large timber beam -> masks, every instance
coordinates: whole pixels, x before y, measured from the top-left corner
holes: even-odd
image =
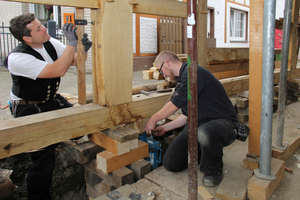
[[[171,0],[134,0],[129,2],[133,5],[133,12],[136,13],[146,14],[157,15],[169,16],[174,17],[187,18],[187,4],[186,2],[182,2]]]
[[[71,0],[73,1],[67,0],[4,0],[6,1],[19,2],[26,3],[30,3],[48,5],[66,6],[74,7],[89,8],[101,8],[100,5],[100,0],[83,0],[85,1],[79,0]]]
[[[0,121],[0,159],[6,157],[24,152],[77,137],[110,128],[121,124],[125,124],[136,121],[140,119],[149,117],[156,113],[161,107],[162,109],[171,93],[166,93],[162,94],[156,94],[151,97],[143,95],[133,96],[133,101],[129,103],[110,107],[103,107],[95,104],[91,104],[58,110],[48,112],[9,120]]]
[[[93,63],[93,97],[94,103],[110,106],[131,102],[132,88],[133,60],[133,40],[132,33],[133,35],[132,7],[128,2],[130,0],[121,0],[109,1],[101,0],[102,9],[91,9],[91,18],[94,23],[92,26],[92,37],[93,45],[92,49]]]

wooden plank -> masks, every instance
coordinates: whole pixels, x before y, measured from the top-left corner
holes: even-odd
[[[120,126],[113,130],[106,130],[102,131],[102,133],[112,138],[117,141],[122,143],[125,142],[135,139],[137,139],[139,135],[139,132],[126,126]]]
[[[139,141],[139,147],[135,149],[134,149],[128,153],[118,156],[117,156],[113,154],[108,151],[104,151],[98,154],[97,155],[97,168],[101,170],[105,173],[109,173],[114,171],[120,168],[128,165],[134,163],[134,162],[147,157],[149,156],[149,151],[148,144],[140,140]]]
[[[176,1],[172,0],[162,0],[164,1],[158,0],[135,0],[130,2],[133,6],[133,12],[136,13],[167,16],[185,18],[187,17],[187,3],[185,2]]]
[[[124,142],[123,143],[119,142],[104,134],[100,132],[96,132],[92,134],[89,134],[89,139],[94,143],[104,148],[110,152],[116,155],[121,155],[130,152],[130,141]]]
[[[149,80],[153,79],[153,71],[151,70],[144,70],[143,73],[143,79],[145,80]]]
[[[195,26],[197,29],[197,61],[198,65],[203,66],[205,69],[208,60],[207,59],[207,15],[207,0],[203,0],[205,1],[199,1],[197,7],[197,26]]]
[[[202,198],[206,200],[210,199],[214,199],[214,197],[202,186],[198,186],[198,192],[202,197]]]
[[[228,71],[218,72],[212,73],[217,79],[221,79],[233,77],[245,75],[249,74],[249,69],[241,69],[239,70],[234,70]]]
[[[147,123],[150,118],[143,118],[145,119],[136,120],[138,121],[125,125],[128,127],[135,130],[140,134],[146,131],[144,130]]]
[[[85,26],[77,26],[77,34],[78,38],[77,49],[77,66],[78,94],[78,103],[82,105],[85,104],[86,104],[86,82],[85,63],[85,57],[86,59],[85,53],[85,49],[84,44],[83,46],[81,40],[83,37],[84,32],[85,34],[84,27]],[[84,19],[84,9],[82,8],[76,8],[76,19]]]
[[[211,49],[207,49],[207,62],[215,61],[232,60],[244,60],[249,59],[249,48],[209,48]]]
[[[89,104],[75,107],[52,111],[44,113],[4,121],[0,121],[0,159],[6,157],[24,152],[77,137],[88,134],[93,132],[100,131],[122,124],[130,123],[140,119],[150,117],[162,108],[165,104],[171,93],[162,93],[160,94],[154,94],[149,97],[141,94],[140,97],[133,96],[133,102],[126,104],[109,107],[104,107],[93,104]]]
[[[165,51],[165,33],[166,35],[165,30],[165,17],[161,17],[159,25],[159,46],[160,44],[159,48],[159,52],[164,51]]]
[[[213,64],[207,65],[207,69],[212,73],[219,72],[228,71],[244,69],[249,69],[249,61],[244,61],[246,62],[233,62],[227,63]]]
[[[249,142],[248,149],[250,153],[255,153],[259,155],[260,153],[260,138],[261,116],[261,99],[262,77],[262,53],[263,47],[262,49],[263,42],[262,40],[263,36],[263,6],[264,2],[259,0],[252,0],[250,7],[251,13],[250,18],[251,30],[250,28],[249,59],[249,67],[250,71],[249,72],[250,77],[249,84],[249,91],[251,95],[249,99],[249,129],[250,127]]]
[[[92,32],[94,45],[93,52],[93,78],[94,103],[110,106],[130,102],[131,99],[133,64],[133,40],[132,36],[133,32],[132,25],[133,27],[132,14],[132,5],[130,5],[128,0],[120,0],[112,2],[107,2],[102,0],[102,10],[92,10],[92,21],[96,21],[92,28]]]
[[[249,180],[248,185],[248,198],[251,199],[255,199],[268,200],[282,179],[284,175],[285,169],[284,171],[285,166],[285,162],[281,160],[273,158],[271,160],[271,171],[275,174],[276,178],[276,180],[272,181],[261,179],[256,177],[255,175]]]
[[[85,1],[79,0],[71,0],[73,1],[65,0],[4,0],[7,1],[17,2],[30,3],[48,5],[66,6],[73,7],[90,8],[101,8],[100,2],[97,0],[89,0]]]
[[[293,6],[291,22],[291,28],[289,46],[288,67],[288,69],[293,71],[294,70],[296,69],[298,57],[299,45],[298,26],[299,12],[300,0],[294,0],[293,2]]]
[[[96,144],[90,141],[83,142],[78,144],[69,140],[68,140],[61,143],[64,148],[74,160],[80,164],[84,164],[96,158],[96,154],[104,150],[104,149],[99,146]]]

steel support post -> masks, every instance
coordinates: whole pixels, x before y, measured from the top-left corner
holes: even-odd
[[[274,147],[280,149],[284,150],[286,147],[283,146],[282,141],[283,141],[285,112],[286,93],[287,75],[288,66],[289,48],[289,44],[291,28],[292,8],[293,4],[293,0],[286,0],[285,5],[284,17],[282,45],[281,56],[280,78],[279,85],[278,111],[277,122],[277,127],[276,142]]]
[[[275,180],[276,176],[271,172],[271,155],[272,131],[273,109],[273,89],[274,67],[274,52],[275,30],[275,18],[276,4],[276,0],[264,0],[263,29],[263,42],[262,75],[262,79],[261,118],[261,124],[260,147],[260,161],[259,170],[254,170],[255,174],[258,178],[270,180]]]
[[[197,109],[198,111],[197,102],[197,25],[196,21],[197,17],[197,4],[196,0],[187,0],[187,28],[188,50],[188,134],[188,194],[188,200],[197,200],[197,182],[198,178],[197,174],[198,158],[198,143],[197,136],[198,122]]]

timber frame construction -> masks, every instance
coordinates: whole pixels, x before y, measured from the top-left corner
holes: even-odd
[[[78,96],[81,106],[13,119],[0,122],[0,159],[45,146],[110,128],[118,125],[131,123],[144,118],[150,117],[164,106],[170,94],[157,94],[150,96],[132,95],[133,52],[132,29],[132,13],[137,13],[186,18],[187,14],[187,3],[170,0],[71,0],[12,0],[19,2],[76,7],[76,19],[82,19],[83,13],[83,8],[91,8],[92,31],[93,87],[93,104],[85,104],[86,100],[84,72],[84,49],[78,42]],[[229,96],[246,90],[250,91],[249,125],[251,130],[249,138],[249,152],[259,154],[260,118],[261,79],[262,57],[263,1],[257,0],[251,0],[250,37],[250,47],[248,51],[249,67],[249,75],[233,77],[220,80]],[[298,39],[299,0],[294,0],[294,6],[290,46],[289,66],[288,79],[292,79],[300,76],[300,70],[296,68],[299,44]],[[198,25],[198,55],[199,64],[203,66],[215,60],[209,60],[206,45],[206,38],[200,38],[206,34],[206,18],[207,2],[203,1],[198,7],[197,23],[203,25]],[[230,57],[229,60],[239,60],[237,50],[219,49],[215,50],[223,57]],[[274,84],[279,82],[279,72],[274,72]],[[78,35],[83,32],[83,27],[78,27]]]

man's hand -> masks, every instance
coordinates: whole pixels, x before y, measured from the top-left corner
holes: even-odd
[[[160,136],[164,135],[167,131],[163,125],[161,126],[159,126],[155,128],[153,135],[156,136]]]
[[[90,48],[92,46],[92,42],[89,40],[87,36],[89,35],[85,33],[84,32],[83,37],[81,40],[83,46],[84,44],[85,48],[85,54],[87,54],[87,52]]]
[[[71,23],[67,23],[63,26],[63,30],[64,34],[67,38],[69,42],[68,45],[70,45],[76,47],[77,45],[78,38],[76,32],[77,28],[75,27],[73,28],[74,25]]]
[[[151,118],[147,123],[145,127],[145,133],[146,131],[147,135],[151,135],[153,132],[156,126],[156,123],[151,121]]]

